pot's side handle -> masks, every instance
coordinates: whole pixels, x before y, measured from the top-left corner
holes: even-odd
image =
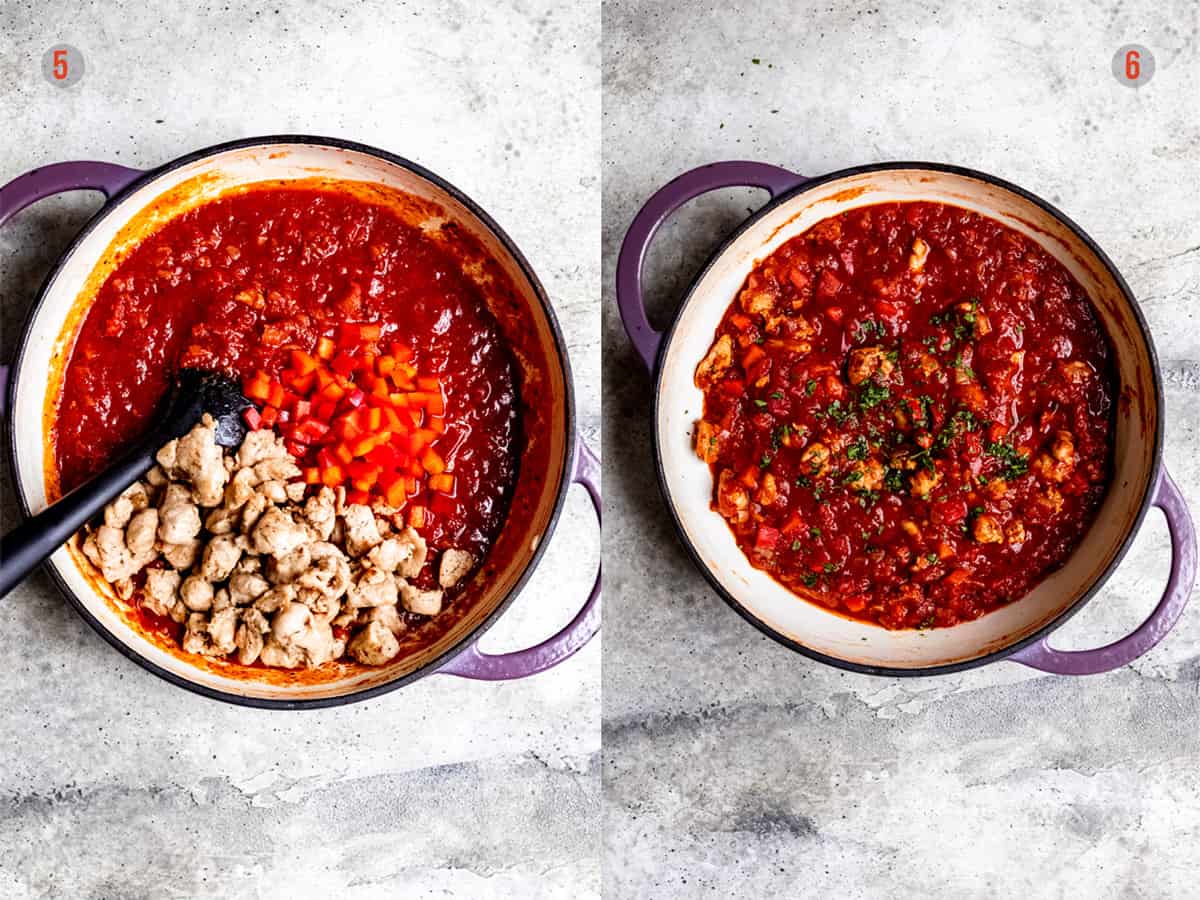
[[[1181,492],[1163,467],[1151,502],[1163,511],[1170,534],[1172,557],[1168,581],[1162,598],[1152,613],[1137,630],[1125,637],[1101,648],[1083,651],[1062,651],[1051,648],[1045,638],[1011,655],[1009,659],[1046,672],[1069,675],[1082,675],[1106,672],[1127,664],[1146,653],[1165,637],[1177,622],[1190,597],[1197,575],[1197,545],[1193,522]]]
[[[642,285],[642,268],[648,248],[656,232],[666,218],[690,200],[713,190],[739,186],[750,186],[766,189],[773,198],[805,182],[807,178],[777,166],[749,161],[725,161],[698,167],[682,174],[658,190],[643,206],[634,219],[623,241],[617,264],[616,279],[616,294],[619,313],[629,338],[649,371],[653,372],[662,335],[651,327],[645,312]]]
[[[17,177],[0,188],[0,225],[30,204],[51,195],[72,190],[97,190],[110,198],[143,174],[142,170],[99,161],[73,161],[52,164],[35,169]]]
[[[74,190],[98,190],[108,199],[145,173],[140,170],[100,161],[73,161],[47,165],[20,175],[0,188],[0,226],[19,211],[39,200],[57,193]],[[0,365],[0,416],[4,415],[7,395],[8,365]]]
[[[582,607],[569,624],[556,634],[534,647],[506,654],[485,654],[472,644],[439,670],[437,674],[450,674],[473,679],[495,681],[522,678],[548,669],[567,659],[584,646],[600,629],[599,601],[601,590],[601,574],[598,569],[591,591]],[[579,438],[571,479],[585,488],[600,519],[602,511],[600,485],[601,471],[599,459]]]

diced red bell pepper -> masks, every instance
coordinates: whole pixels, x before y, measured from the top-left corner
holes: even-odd
[[[438,475],[445,471],[445,461],[431,447],[424,452],[421,458],[421,463],[426,472],[432,475]]]
[[[319,365],[317,359],[307,352],[297,349],[293,349],[290,353],[290,358],[291,364],[297,375],[302,376],[308,375],[316,371]]]
[[[758,529],[755,539],[755,550],[762,552],[773,552],[780,536],[779,530],[771,526],[761,525]]]
[[[260,430],[262,418],[260,411],[255,407],[251,406],[242,411],[243,418],[250,430]]]
[[[429,478],[428,485],[431,490],[438,491],[447,494],[453,494],[455,483],[455,476],[447,472],[433,475]]]

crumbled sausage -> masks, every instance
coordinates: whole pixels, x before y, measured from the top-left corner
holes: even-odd
[[[444,607],[444,591],[419,589],[404,581],[423,574],[430,550],[421,534],[406,525],[401,511],[376,503],[377,508],[345,503],[345,490],[322,487],[309,497],[298,466],[281,439],[267,429],[249,433],[238,451],[225,454],[214,442],[213,422],[207,418],[186,435],[161,448],[151,474],[118,497],[104,512],[105,523],[87,531],[82,548],[122,598],[134,594],[134,575],[145,569],[141,600],[147,608],[185,626],[181,642],[185,652],[281,667],[318,666],[341,655],[381,666],[400,652],[397,637],[407,629],[399,607],[423,616],[437,615]],[[444,589],[460,584],[476,563],[468,552],[450,548],[441,552],[437,576]],[[330,630],[334,622],[350,631],[349,645]],[[170,567],[150,566],[158,558]]]
[[[165,544],[179,544],[192,540],[200,533],[201,523],[198,507],[192,498],[191,492],[184,486],[177,484],[172,484],[167,487],[163,503],[159,510],[158,538]]]
[[[251,535],[254,549],[261,554],[269,554],[276,557],[287,556],[308,539],[308,534],[303,526],[297,523],[291,515],[278,507],[271,506],[261,517],[255,526]]]
[[[728,369],[732,363],[733,353],[732,338],[727,334],[723,334],[715,342],[697,367],[694,378],[697,386],[702,388],[721,377]]]
[[[976,517],[973,526],[973,536],[978,543],[998,543],[1004,541],[1004,533],[997,519],[993,515],[983,514]]]
[[[143,605],[157,614],[166,616],[177,599],[177,592],[180,586],[180,576],[178,572],[168,569],[150,569],[147,573],[143,594]]]
[[[896,365],[882,346],[872,346],[855,349],[850,353],[847,372],[848,379],[852,385],[861,384],[877,375],[882,379],[887,379],[894,371]]]
[[[134,514],[126,527],[126,542],[130,551],[139,558],[153,551],[157,533],[159,516],[157,509],[148,508]]]
[[[443,552],[439,565],[438,583],[444,590],[454,587],[470,572],[475,562],[474,557],[468,552],[451,547]]]
[[[908,263],[908,267],[911,272],[917,273],[923,271],[928,255],[930,248],[927,242],[919,237],[915,237],[912,244]]]
[[[807,446],[801,455],[802,471],[808,476],[819,478],[826,474],[829,468],[831,455],[827,446],[820,442],[815,442]]]
[[[199,612],[209,611],[213,607],[214,591],[213,585],[198,575],[191,575],[183,581],[179,589],[179,597],[187,608],[192,611]]]
[[[720,449],[720,427],[703,420],[696,422],[695,435],[695,450],[699,458],[706,463],[713,463],[719,459]]]
[[[354,557],[361,557],[382,541],[376,522],[376,517],[369,507],[361,505],[351,505],[346,507],[342,515],[346,531],[346,543],[348,552]]]
[[[349,589],[346,596],[348,604],[354,608],[394,605],[398,602],[398,588],[394,575],[372,567],[366,569]]]
[[[910,491],[912,495],[926,500],[942,479],[941,472],[931,471],[921,467],[910,476]]]
[[[205,548],[201,565],[200,574],[207,580],[211,582],[218,582],[227,579],[242,555],[242,549],[237,539],[227,536],[217,536]]]
[[[379,622],[371,622],[351,638],[347,645],[347,652],[358,661],[365,664],[378,666],[384,664],[399,652],[399,644],[391,630]]]
[[[430,616],[437,615],[441,610],[443,595],[443,590],[424,590],[407,583],[400,586],[400,595],[404,608],[415,614]]]
[[[718,504],[718,510],[727,520],[736,524],[741,524],[748,521],[750,513],[750,499],[748,491],[745,487],[731,470],[726,469],[719,475],[717,496]]]

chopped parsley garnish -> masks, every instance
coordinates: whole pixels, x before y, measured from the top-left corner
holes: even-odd
[[[878,405],[890,396],[890,392],[887,387],[873,383],[869,383],[863,387],[859,395],[859,405],[864,409],[871,409]]]
[[[760,408],[766,407],[768,403],[764,400],[755,398],[753,402]]]
[[[768,453],[764,453],[759,463],[760,468],[765,469],[769,467],[772,461],[772,455]]]
[[[815,586],[817,582],[817,575],[810,573],[806,573],[800,577],[802,581],[806,586],[811,587]]]
[[[903,473],[898,469],[893,468],[888,470],[884,478],[884,485],[891,491],[900,493],[903,489]]]
[[[795,482],[798,486],[805,487],[809,487],[813,484],[810,478],[804,475],[801,475],[796,478]]]
[[[1023,475],[1028,471],[1029,457],[1008,444],[997,442],[989,442],[985,449],[988,455],[998,460],[1004,465],[1003,476],[1006,480],[1013,480]]]
[[[806,395],[811,396],[814,394],[817,386],[817,381],[810,379],[805,386],[805,391]]]
[[[853,470],[848,472],[843,479],[843,484],[852,484],[861,481],[864,473],[860,470]]]
[[[769,399],[783,399],[784,395],[782,391],[776,390],[769,395]]]
[[[820,528],[814,527],[810,527],[809,532],[811,537],[816,538],[820,538],[822,533]]]
[[[791,551],[799,551],[803,546],[801,540],[793,540],[791,547]]]
[[[838,570],[838,565],[832,562],[828,562],[823,565],[823,569],[825,573],[832,573]]]
[[[869,446],[865,436],[860,435],[846,450],[846,455],[849,460],[856,461],[865,459],[869,453]]]
[[[939,560],[937,553],[930,553],[926,554],[926,562],[932,565],[936,564]]]

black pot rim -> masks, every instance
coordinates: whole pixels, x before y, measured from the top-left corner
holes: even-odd
[[[113,196],[89,219],[47,274],[22,325],[8,383],[7,408],[14,411],[18,385],[33,324],[64,264],[96,226],[111,214],[127,196],[163,175],[201,159],[238,149],[277,144],[324,146],[373,156],[412,172],[448,194],[482,222],[508,252],[531,285],[549,323],[555,352],[564,377],[567,432],[562,463],[562,474],[555,502],[541,538],[517,581],[495,608],[474,628],[432,660],[412,672],[379,685],[358,689],[337,696],[289,700],[245,696],[199,684],[161,667],[119,639],[99,621],[67,585],[54,564],[47,561],[43,568],[82,618],[123,656],[173,685],[208,698],[251,708],[295,710],[334,707],[377,697],[432,674],[482,638],[520,593],[539,563],[557,525],[571,484],[571,466],[577,449],[576,414],[572,375],[564,337],[544,286],[517,245],[489,214],[457,187],[426,168],[399,155],[361,143],[330,137],[299,134],[279,134],[238,139],[198,149],[147,171]],[[18,476],[15,423],[10,413],[7,428],[6,450],[21,511],[26,516],[31,515],[31,505]]]
[[[652,416],[654,460],[660,490],[679,540],[715,592],[746,621],[773,640],[810,659],[851,672],[880,676],[915,677],[955,673],[1001,660],[1042,639],[1069,621],[1104,585],[1126,555],[1148,511],[1162,469],[1164,393],[1158,356],[1146,320],[1126,280],[1096,242],[1075,222],[1051,204],[1027,190],[998,177],[970,168],[940,163],[894,161],[850,167],[810,179],[777,196],[744,221],[713,252],[691,282],[659,344],[654,367]],[[904,668],[863,664],[817,651],[778,631],[743,607],[723,586],[699,554],[683,527],[682,517],[671,499],[658,434],[663,372],[662,361],[684,311],[694,299],[698,285],[729,247],[759,220],[778,207],[815,188],[837,180],[866,173],[900,170],[922,170],[957,175],[1000,187],[1037,206],[1068,228],[1100,261],[1117,284],[1133,314],[1150,361],[1156,411],[1152,466],[1140,499],[1138,511],[1112,560],[1074,603],[1026,637],[973,658],[943,665]]]

